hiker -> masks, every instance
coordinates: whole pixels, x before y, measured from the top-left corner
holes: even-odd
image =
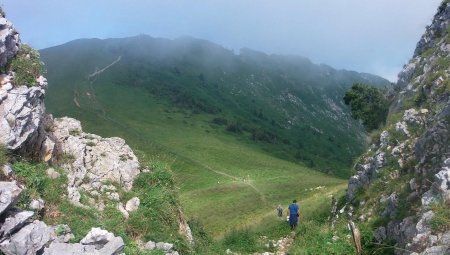
[[[298,221],[298,217],[300,216],[299,206],[297,204],[297,200],[294,199],[292,203],[292,204],[289,205],[288,210],[289,217],[289,221],[291,228],[291,230],[294,230],[297,226]]]
[[[280,206],[282,205],[278,205],[277,209],[278,215],[278,217],[282,217],[282,216],[283,212],[282,214],[283,208]]]

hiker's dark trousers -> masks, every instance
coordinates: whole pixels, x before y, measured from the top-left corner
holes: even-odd
[[[296,214],[290,214],[289,219],[290,226],[293,228],[297,226],[298,220],[298,215]]]

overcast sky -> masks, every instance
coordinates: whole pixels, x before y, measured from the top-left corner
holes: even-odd
[[[13,22],[21,35],[22,41],[40,49],[61,44],[79,38],[101,38],[133,36],[139,34],[146,34],[156,37],[174,38],[186,35],[206,39],[238,52],[240,48],[246,47],[268,53],[301,55],[309,58],[316,63],[324,63],[339,69],[346,69],[377,74],[394,81],[401,68],[411,57],[417,42],[434,15],[441,0],[201,0],[74,0],[0,0],[0,4],[6,12],[7,18]]]

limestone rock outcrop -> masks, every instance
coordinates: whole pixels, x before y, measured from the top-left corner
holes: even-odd
[[[3,16],[0,19],[0,67],[4,67],[7,63],[9,59],[13,58],[17,53],[19,49],[20,40],[19,35],[14,26],[14,25]]]
[[[31,141],[34,135],[36,138],[39,127],[41,123],[41,119],[45,112],[44,101],[45,89],[48,83],[44,82],[37,86],[29,87],[25,86],[13,87],[10,81],[14,78],[14,74],[10,72],[7,76],[3,76],[0,82],[0,143],[5,145],[9,149],[16,150],[23,146],[26,143]]]
[[[11,207],[11,206],[15,204],[19,198],[20,193],[22,192],[22,188],[18,187],[16,183],[14,182],[0,182],[0,214],[1,214]]]
[[[33,84],[19,84],[21,71],[27,70],[13,69],[18,72],[1,73],[11,67],[7,62],[22,53],[19,35],[12,24],[3,17],[0,17],[0,144],[17,155],[39,159],[50,164],[45,174],[51,179],[57,179],[62,175],[68,177],[67,194],[60,194],[64,199],[68,198],[76,205],[83,207],[92,206],[102,211],[106,204],[115,203],[126,218],[140,207],[139,197],[134,197],[124,204],[119,194],[131,190],[134,180],[140,172],[140,165],[136,156],[123,139],[117,137],[103,138],[97,135],[83,132],[80,121],[66,117],[57,119],[45,113],[44,97],[47,87],[47,81],[43,76],[37,77]],[[125,244],[121,237],[116,237],[113,233],[94,227],[78,244],[68,242],[74,237],[68,225],[49,226],[42,221],[33,220],[52,210],[50,201],[47,209],[44,200],[35,197],[27,207],[34,211],[22,211],[14,207],[24,187],[13,182],[0,182],[0,254],[12,255],[51,254],[62,254],[111,255],[122,254]],[[2,166],[3,180],[11,180],[18,179],[13,168],[8,164]],[[158,243],[158,247],[168,254],[178,254],[170,243]],[[50,166],[63,168],[65,173],[56,170]],[[80,201],[83,193],[87,200]],[[189,227],[184,220],[185,228],[190,231]],[[24,59],[29,59],[30,55],[25,54]]]
[[[43,222],[39,221],[35,221],[22,228],[16,233],[9,238],[0,243],[0,249],[4,254],[9,255],[20,255],[37,254],[43,247],[45,245],[54,239],[55,239],[55,235],[54,231]]]
[[[450,93],[449,89],[450,71],[450,34],[449,30],[450,18],[450,2],[443,1],[432,23],[419,41],[413,58],[400,73],[396,85],[397,95],[390,108],[391,115],[402,116],[397,122],[388,124],[380,136],[379,143],[375,143],[357,165],[358,173],[350,178],[346,197],[363,212],[369,210],[364,208],[368,201],[358,201],[355,191],[359,189],[363,191],[376,181],[386,187],[391,187],[397,185],[396,192],[379,191],[379,197],[373,198],[371,202],[383,208],[381,215],[388,223],[377,228],[374,233],[374,242],[381,243],[387,240],[395,240],[395,253],[401,255],[450,254],[450,231],[439,232],[431,226],[436,215],[432,206],[442,204],[447,210],[450,203]],[[405,211],[404,205],[413,205],[414,210]],[[404,183],[398,181],[407,179]],[[385,174],[380,177],[379,172]],[[361,215],[360,219],[366,218]],[[403,210],[402,214],[397,213]]]
[[[54,119],[53,131],[52,133],[55,139],[57,152],[60,156],[60,160],[67,172],[69,181],[68,186],[68,190],[69,196],[75,203],[79,203],[79,191],[85,191],[95,196],[103,193],[107,195],[110,200],[118,201],[119,197],[115,187],[112,185],[105,185],[106,182],[113,182],[118,184],[126,190],[130,190],[132,186],[133,181],[140,172],[138,159],[130,148],[123,139],[117,137],[107,138],[103,138],[95,134],[83,133],[80,121],[70,118],[65,117],[58,119]]]
[[[22,190],[17,186],[15,182],[0,182],[0,190],[2,206],[3,209],[0,213],[0,218],[5,219],[0,222],[0,250],[2,254],[9,255],[60,254],[74,254],[78,255],[82,254],[91,255],[95,254],[102,255],[116,255],[121,253],[124,247],[124,243],[121,237],[117,237],[105,230],[94,228],[82,239],[81,243],[73,244],[67,243],[74,237],[67,225],[49,226],[43,222],[38,220],[31,221],[35,212],[28,211],[24,211],[14,208],[15,203]]]

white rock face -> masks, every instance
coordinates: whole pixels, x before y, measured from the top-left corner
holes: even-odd
[[[420,115],[419,117],[419,113],[416,109],[412,108],[405,111],[403,117],[403,121],[410,124],[415,124],[419,125],[423,124],[423,119]]]
[[[102,138],[96,135],[84,133],[82,131],[80,121],[69,118],[61,118],[54,121],[54,134],[61,145],[62,152],[70,155],[74,157],[69,174],[69,180],[75,185],[81,182],[84,177],[92,177],[91,182],[113,181],[121,184],[127,190],[131,189],[134,178],[139,174],[139,162],[133,152],[123,139],[117,137],[109,138]]]
[[[43,248],[43,246],[55,239],[55,235],[52,228],[47,226],[46,224],[40,221],[35,221],[27,225],[21,229],[10,238],[0,243],[0,248],[3,253],[7,255],[28,255],[35,254]]]
[[[103,138],[97,135],[82,132],[80,121],[66,117],[54,120],[53,134],[58,145],[59,152],[63,154],[70,161],[65,163],[65,167],[68,172],[69,186],[69,196],[75,203],[79,202],[80,195],[76,191],[81,190],[91,193],[106,192],[108,198],[115,201],[119,200],[118,194],[112,189],[106,188],[111,186],[115,189],[112,185],[105,186],[102,183],[111,181],[119,184],[126,190],[130,190],[132,186],[133,181],[140,172],[138,159],[133,152],[123,139],[117,137],[109,138]]]
[[[20,42],[19,35],[12,23],[2,16],[0,19],[0,29],[1,27],[0,34],[0,66],[3,67],[6,65],[7,61],[16,55],[19,49],[19,44]]]
[[[44,99],[45,90],[43,86],[37,86],[29,87],[25,86],[13,87],[9,82],[0,86],[0,143],[5,145],[9,149],[14,150],[19,148],[33,136],[38,130],[41,120],[41,118],[44,114],[45,109],[43,101]]]
[[[22,190],[21,188],[17,186],[15,182],[0,182],[0,214],[1,214],[16,203]]]
[[[0,230],[0,236],[5,236],[9,235],[17,229],[23,226],[27,220],[29,220],[34,214],[34,212],[28,211],[24,211],[11,215],[5,219],[5,221],[1,227]]]

